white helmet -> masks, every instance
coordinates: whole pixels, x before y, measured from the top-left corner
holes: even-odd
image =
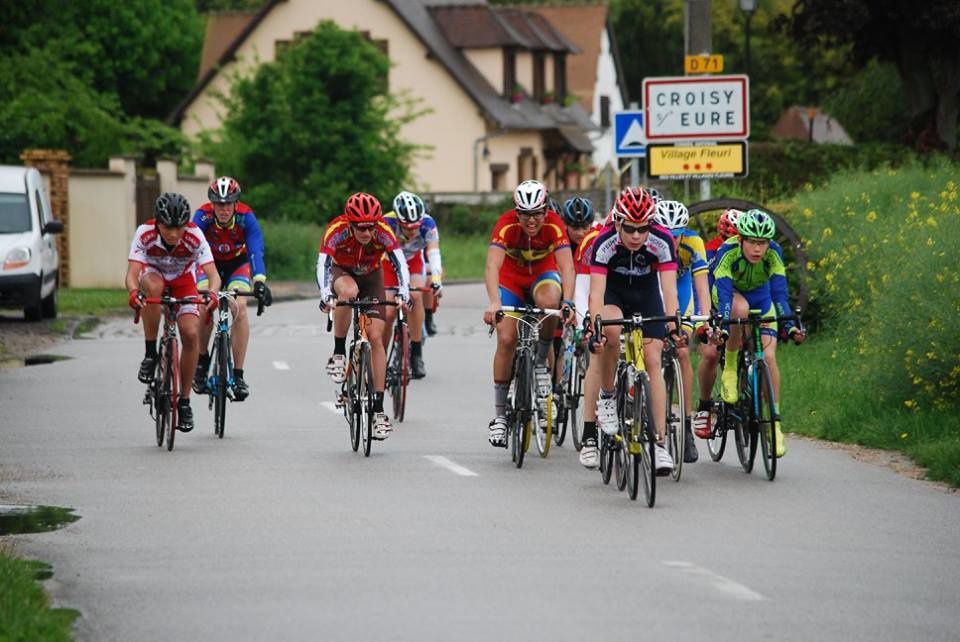
[[[534,211],[542,209],[546,206],[548,194],[546,188],[540,181],[534,180],[526,180],[519,184],[514,193],[514,201],[518,212]]]
[[[668,200],[662,200],[656,205],[657,210],[654,218],[655,222],[671,230],[685,228],[689,222],[689,213],[687,207],[682,203],[678,201]]]
[[[425,213],[425,205],[422,199],[417,195],[407,191],[402,191],[393,199],[393,208],[400,222],[405,225],[415,225],[421,221]]]

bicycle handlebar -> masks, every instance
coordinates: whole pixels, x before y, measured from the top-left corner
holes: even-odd
[[[370,299],[337,300],[334,307],[348,307],[362,309],[380,305],[401,307],[401,304],[394,301],[387,301],[374,298]],[[328,310],[327,333],[332,329],[333,321],[333,317],[332,310]],[[322,301],[319,305],[321,309],[325,306]]]
[[[254,292],[247,292],[234,289],[232,290],[222,290],[218,292],[218,297],[221,299],[227,298],[248,297],[257,299],[257,316],[261,316],[263,314],[265,307],[263,297]],[[209,291],[201,291],[201,295],[207,292]]]
[[[209,296],[206,292],[201,294],[180,298],[176,298],[166,295],[159,297],[143,297],[143,305],[152,305],[157,304],[169,307],[202,303],[205,304],[209,302]],[[138,325],[141,315],[141,309],[135,311],[134,323]]]

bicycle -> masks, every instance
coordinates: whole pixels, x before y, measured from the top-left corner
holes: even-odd
[[[143,299],[144,305],[158,304],[163,306],[162,331],[159,343],[157,359],[153,377],[148,385],[143,401],[149,408],[150,416],[155,420],[156,441],[158,447],[162,447],[165,440],[168,452],[173,450],[177,428],[180,387],[180,365],[179,342],[177,332],[177,308],[181,305],[204,304],[210,299],[197,295],[181,298],[175,298],[166,293],[160,297],[147,297]],[[137,309],[133,323],[139,323],[141,311]]]
[[[351,447],[355,453],[359,450],[362,442],[364,456],[369,458],[373,437],[375,388],[372,364],[371,348],[368,336],[369,317],[366,312],[369,308],[379,305],[399,305],[395,302],[383,301],[376,299],[353,299],[346,301],[336,301],[336,307],[350,307],[352,311],[352,321],[353,332],[350,345],[346,376],[337,399],[336,405],[341,408],[348,423],[350,433]],[[332,326],[332,311],[328,317],[328,332]]]
[[[554,439],[557,446],[562,446],[569,426],[575,449],[579,452],[582,447],[581,437],[583,428],[583,415],[581,407],[583,395],[583,383],[589,360],[589,352],[583,344],[584,331],[582,327],[569,326],[563,330],[563,349],[559,354],[555,353],[555,358],[561,359],[561,373],[557,388],[559,393],[555,395],[557,410],[557,419]],[[590,323],[585,319],[585,324]]]
[[[403,421],[405,416],[406,392],[410,379],[410,331],[403,306],[399,306],[397,319],[394,326],[388,351],[386,377],[386,389],[391,396],[394,419],[399,422]],[[410,292],[429,292],[432,288],[410,288]],[[385,291],[398,292],[399,288],[386,286]],[[422,337],[424,344],[427,335],[424,330]]]
[[[537,340],[540,326],[548,316],[559,316],[563,313],[557,309],[546,309],[530,306],[502,306],[496,316],[498,323],[507,311],[522,315],[517,319],[518,339],[513,361],[511,385],[508,394],[506,411],[509,428],[507,438],[512,460],[518,469],[522,467],[525,454],[529,447],[531,432],[536,432],[535,440],[540,455],[543,459],[549,454],[553,425],[553,392],[546,397],[546,418],[540,418],[538,387],[534,370]]]
[[[687,416],[687,410],[685,405],[684,388],[677,343],[671,336],[665,340],[661,359],[663,378],[665,383],[666,399],[665,446],[672,458],[674,465],[671,476],[674,481],[680,480],[684,458],[685,442],[685,420]]]
[[[223,438],[225,428],[226,400],[233,401],[232,387],[234,383],[231,330],[233,322],[233,316],[230,309],[233,302],[239,297],[254,297],[258,299],[257,316],[263,315],[264,301],[254,293],[235,290],[225,290],[218,293],[218,306],[215,316],[216,331],[213,339],[208,369],[206,375],[207,382],[208,408],[214,410],[214,432],[218,438]]]
[[[766,323],[796,320],[802,332],[802,323],[798,309],[795,315],[776,316],[762,316],[761,310],[750,310],[747,318],[719,321],[720,326],[749,326],[750,336],[746,337],[739,354],[737,369],[737,381],[738,399],[735,404],[728,404],[719,399],[723,405],[722,410],[726,415],[723,440],[729,423],[733,421],[735,432],[737,453],[743,470],[747,473],[752,472],[759,443],[767,479],[773,481],[776,475],[777,465],[775,429],[780,417],[776,410],[772,382],[764,357],[761,328]],[[720,386],[716,383],[715,390]]]

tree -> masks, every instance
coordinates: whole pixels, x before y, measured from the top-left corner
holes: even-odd
[[[910,125],[916,146],[921,149],[943,148],[956,149],[958,115],[960,111],[960,4],[955,0],[927,0],[923,2],[904,0],[796,0],[789,18],[782,21],[781,28],[789,32],[803,46],[816,47],[824,43],[850,45],[855,58],[861,65],[874,58],[893,62],[897,66],[909,107]]]
[[[353,191],[367,191],[384,197],[391,196],[404,187],[414,146],[398,139],[399,128],[414,115],[386,92],[384,80],[389,72],[389,59],[358,32],[342,30],[332,22],[324,21],[309,35],[295,42],[273,62],[261,64],[251,76],[235,78],[230,95],[225,101],[228,113],[218,138],[211,132],[205,136],[207,149],[220,168],[241,178],[249,198],[263,214],[316,222],[340,212],[346,197]]]

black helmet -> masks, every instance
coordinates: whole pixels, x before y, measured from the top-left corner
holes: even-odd
[[[577,228],[589,226],[594,221],[594,209],[591,201],[587,198],[577,196],[569,199],[564,204],[562,214],[564,221],[568,226]]]
[[[191,211],[190,206],[186,198],[181,194],[169,192],[165,192],[158,197],[155,204],[155,217],[157,222],[169,227],[181,227],[187,224],[190,218]]]

